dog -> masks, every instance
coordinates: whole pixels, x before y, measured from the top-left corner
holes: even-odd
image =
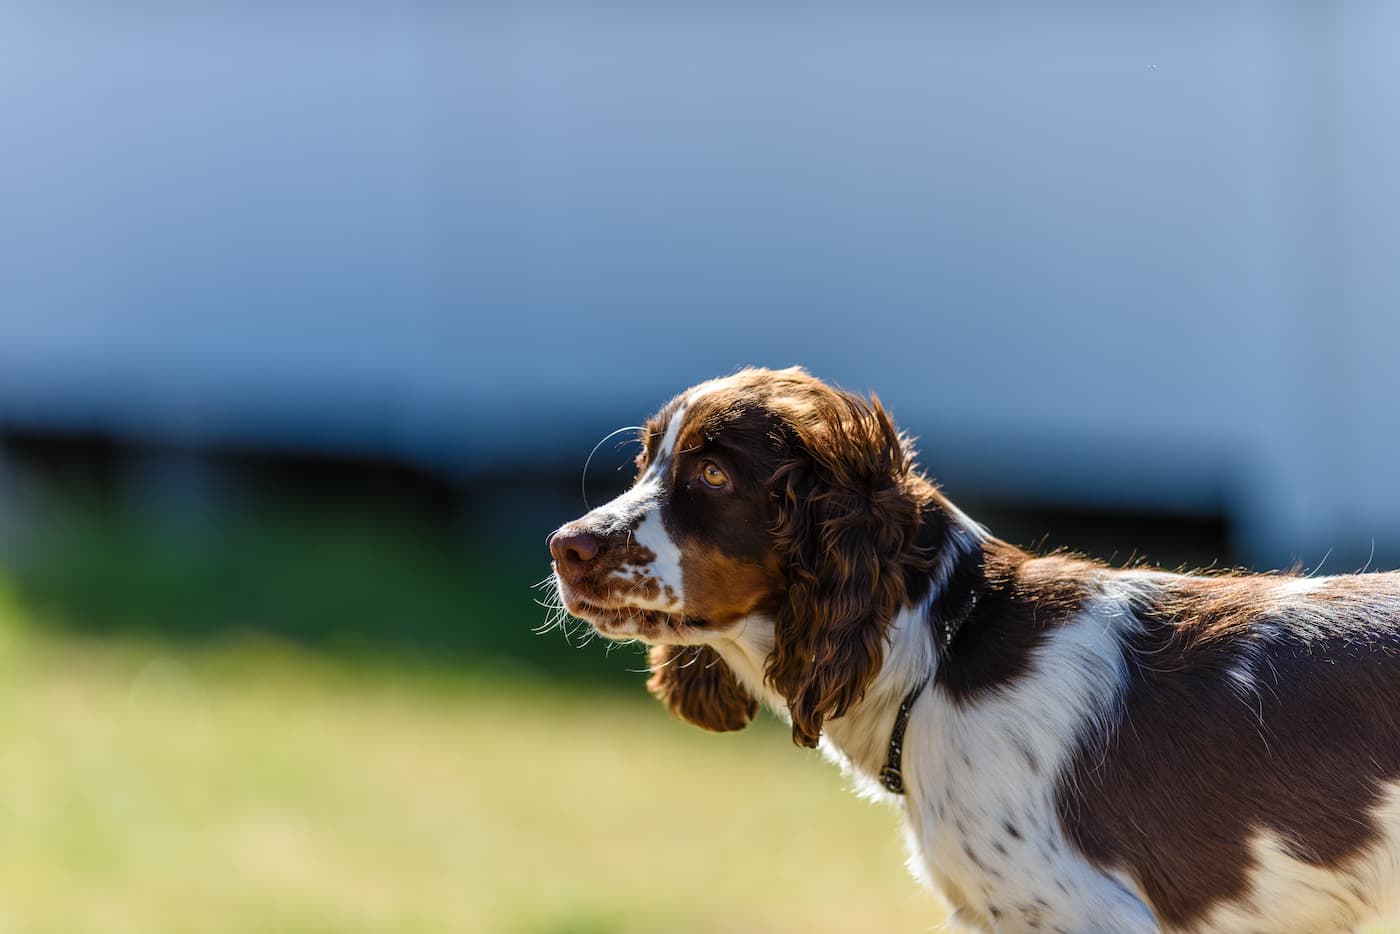
[[[951,906],[953,923],[975,930],[1073,933],[1344,931],[1391,912],[1400,882],[1400,573],[1323,577],[1120,569],[1070,554],[1035,555],[996,538],[958,509],[915,465],[913,446],[876,399],[843,391],[796,369],[749,369],[696,386],[673,399],[646,425],[631,490],[554,532],[549,543],[563,605],[607,638],[648,644],[651,692],[679,717],[710,731],[740,730],[764,703],[790,724],[797,745],[819,748],[854,775],[861,790],[902,806],[913,867]]]

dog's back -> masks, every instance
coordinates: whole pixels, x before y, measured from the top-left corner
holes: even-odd
[[[1385,904],[1400,881],[1400,573],[1314,578],[1261,575],[1219,576],[1140,575],[1132,601],[1132,624],[1119,629],[1127,662],[1111,733],[1083,741],[1062,783],[1058,806],[1065,832],[1091,862],[1123,871],[1137,882],[1163,924],[1184,929],[1345,930],[1392,907]]]

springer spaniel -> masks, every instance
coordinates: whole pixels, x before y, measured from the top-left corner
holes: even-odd
[[[568,610],[609,638],[651,645],[651,690],[674,714],[714,732],[741,729],[763,701],[790,723],[796,744],[821,750],[852,772],[863,789],[903,804],[914,868],[953,906],[955,922],[978,930],[1067,932],[1344,931],[1392,910],[1400,882],[1400,575],[1297,576],[1121,570],[1069,555],[1035,556],[993,537],[959,510],[915,467],[911,445],[877,402],[835,389],[796,369],[744,371],[694,387],[667,404],[645,429],[634,487],[553,534],[550,544],[559,591]]]

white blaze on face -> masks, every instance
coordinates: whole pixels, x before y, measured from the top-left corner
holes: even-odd
[[[686,411],[692,401],[688,399],[680,404],[669,421],[655,460],[649,467],[649,474],[653,468],[659,473],[663,473],[673,453],[682,425]]]
[[[677,610],[683,606],[681,551],[664,528],[660,509],[658,505],[649,509],[633,534],[634,541],[656,555],[652,562],[641,570],[648,577],[656,581],[659,586],[659,592],[654,599],[639,596],[631,602],[644,608],[671,611]]]
[[[624,580],[635,571],[656,582],[660,590],[654,597],[649,593],[636,592],[628,602],[641,608],[668,611],[679,609],[683,604],[681,552],[664,527],[661,511],[664,483],[689,403],[688,399],[678,406],[668,423],[657,453],[635,487],[618,500],[631,499],[643,515],[632,535],[632,540],[654,554],[654,559],[646,566],[635,568],[625,565],[621,569]]]

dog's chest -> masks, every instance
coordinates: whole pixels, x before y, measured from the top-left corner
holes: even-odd
[[[989,763],[985,750],[960,750],[944,765],[942,778],[926,787],[927,799],[919,803],[916,832],[923,843],[923,854],[931,878],[953,908],[989,926],[1030,926],[1046,922],[1069,893],[1072,872],[1065,844],[1054,820],[1046,788],[1036,780],[1020,786],[1004,780],[1004,763]]]
[[[929,877],[955,910],[954,919],[983,929],[1066,931],[1114,930],[1128,932],[1157,930],[1151,912],[1124,882],[1089,865],[1066,840],[1056,812],[1056,776],[1064,752],[1059,741],[1008,710],[971,711],[947,707],[926,720],[930,734],[916,765],[920,772],[909,815],[914,842]],[[934,695],[933,705],[948,703]]]

